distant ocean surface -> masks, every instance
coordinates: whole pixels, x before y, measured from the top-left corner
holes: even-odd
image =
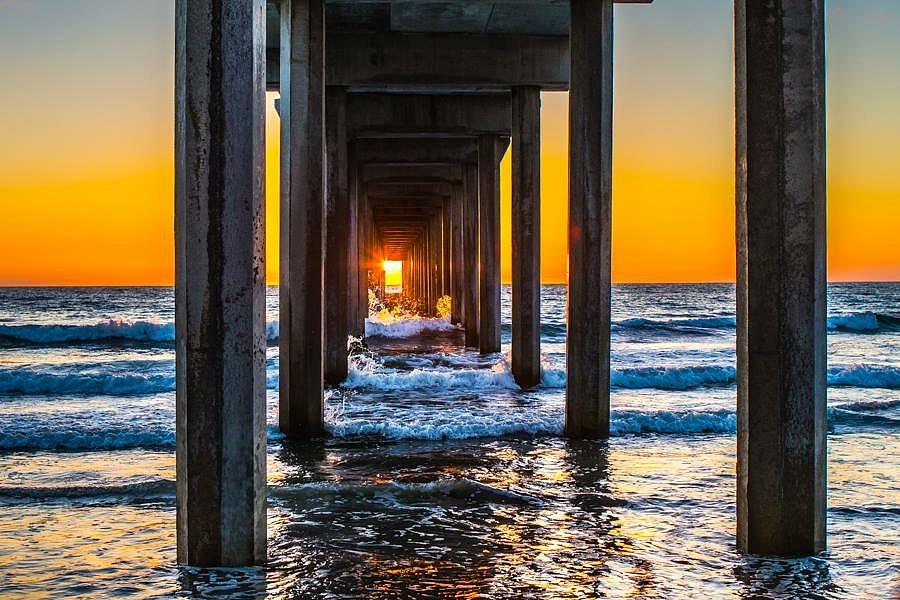
[[[461,333],[446,321],[433,319],[379,320],[366,324],[370,352],[353,358],[348,382],[326,393],[326,420],[332,437],[322,442],[294,446],[277,432],[277,287],[268,290],[269,564],[265,570],[180,569],[175,563],[174,446],[174,297],[172,288],[0,288],[0,597],[170,597],[174,594],[288,598],[367,596],[688,598],[697,597],[897,598],[900,586],[900,283],[829,285],[828,398],[828,552],[803,560],[775,560],[737,554],[734,542],[735,439],[734,288],[730,285],[626,285],[613,288],[612,439],[601,443],[562,440],[565,378],[565,287],[542,286],[542,387],[532,392],[519,392],[509,371],[509,287],[503,287],[503,353],[486,357],[460,349]]]

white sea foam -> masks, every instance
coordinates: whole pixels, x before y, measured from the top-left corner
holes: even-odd
[[[440,318],[416,317],[393,317],[387,313],[376,316],[372,316],[365,321],[365,335],[368,337],[401,338],[411,337],[425,333],[446,332],[458,330],[458,326],[451,323],[449,316]]]

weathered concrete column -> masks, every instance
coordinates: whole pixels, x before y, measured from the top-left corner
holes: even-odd
[[[806,2],[737,0],[735,4],[737,156],[737,221],[738,275],[737,298],[738,438],[737,528],[739,549],[744,552],[781,555],[810,555],[826,549],[826,257],[824,0]]]
[[[291,437],[308,437],[323,434],[323,284],[324,200],[323,170],[324,152],[324,95],[323,72],[324,48],[323,0],[283,0],[281,4],[281,218],[279,373],[280,383],[279,424],[281,431]]]
[[[464,305],[463,250],[463,186],[458,184],[453,187],[453,194],[451,198],[451,262],[452,312],[451,319],[453,323],[463,323],[465,311]]]
[[[234,3],[209,0],[176,1],[176,148],[175,152],[176,268],[176,304],[177,562],[197,566],[245,566],[264,563],[266,557],[265,262],[264,176],[265,172],[265,3],[261,0]]]
[[[478,166],[479,190],[479,242],[480,264],[479,325],[479,348],[481,353],[500,352],[500,185],[499,170],[500,156],[497,135],[484,135],[479,137]]]
[[[325,337],[324,380],[331,385],[337,385],[347,378],[347,343],[349,332],[350,306],[356,297],[350,293],[350,248],[355,224],[352,220],[349,192],[348,169],[347,118],[346,111],[347,93],[345,88],[327,87],[326,92],[326,172],[327,176],[326,197],[325,293]]]
[[[444,197],[441,212],[441,236],[442,244],[441,279],[442,287],[441,294],[451,296],[452,292],[452,239],[451,235],[452,227],[452,197]]]
[[[477,165],[473,163],[464,163],[463,170],[463,284],[465,346],[470,347],[479,347],[479,329],[479,249],[478,245],[479,235],[478,202],[478,172]]]
[[[609,434],[610,360],[611,237],[613,62],[613,0],[572,0],[570,34],[571,69],[569,103],[569,256],[567,360],[566,434],[573,437],[601,437]]]
[[[366,243],[366,208],[364,198],[359,185],[359,169],[354,158],[351,153],[349,166],[350,184],[350,205],[353,209],[353,220],[356,226],[354,238],[351,244],[351,269],[355,269],[353,278],[350,283],[353,290],[356,305],[352,315],[350,334],[361,338],[366,331],[366,319],[369,315],[369,282],[368,259]]]
[[[513,92],[512,107],[512,142],[513,146],[512,165],[512,335],[511,359],[513,375],[519,385],[527,389],[540,383],[541,372],[540,355],[540,132],[540,90],[536,88],[518,88]]]

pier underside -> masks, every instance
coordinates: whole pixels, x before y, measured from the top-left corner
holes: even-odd
[[[460,0],[456,1],[178,0],[176,26],[176,188],[179,561],[196,565],[248,565],[265,559],[265,533],[264,105],[266,89],[278,91],[281,123],[279,427],[288,437],[302,440],[327,434],[322,406],[325,384],[338,386],[348,375],[348,337],[364,335],[370,293],[385,294],[384,261],[402,261],[402,294],[425,315],[436,316],[441,299],[450,298],[449,320],[462,328],[459,341],[485,355],[500,352],[500,160],[512,152],[512,375],[523,390],[540,385],[540,91],[569,91],[569,250],[566,435],[579,439],[609,436],[612,197],[613,7],[612,0]],[[825,548],[825,303],[823,2],[735,0],[738,263],[738,546],[747,553],[812,554]]]

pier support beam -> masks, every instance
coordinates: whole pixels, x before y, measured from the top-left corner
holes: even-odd
[[[451,280],[452,272],[452,211],[451,209],[453,200],[452,195],[444,198],[443,205],[441,211],[441,232],[442,248],[441,253],[442,257],[441,262],[441,282],[442,284],[441,295],[452,296],[452,284]]]
[[[737,522],[738,547],[743,552],[779,555],[810,555],[824,550],[826,542],[826,268],[824,1],[805,2],[736,0],[735,5],[736,79],[736,146],[738,282],[737,291],[738,448]]]
[[[346,379],[348,371],[347,356],[347,344],[350,327],[350,306],[357,300],[350,287],[350,247],[353,240],[354,226],[349,196],[347,126],[347,94],[344,88],[329,86],[326,90],[325,112],[326,116],[326,171],[327,177],[326,196],[325,297],[325,336],[324,381],[332,385],[338,385]]]
[[[452,265],[451,269],[452,299],[452,322],[458,324],[464,321],[464,312],[463,243],[463,187],[461,183],[453,186],[451,201],[451,243]]]
[[[570,28],[571,72],[569,102],[569,260],[566,411],[565,432],[572,437],[600,437],[609,435],[610,363],[612,142],[613,70],[613,0],[570,0],[571,22]]]
[[[176,1],[176,300],[177,562],[197,566],[245,566],[264,563],[266,555],[265,265],[264,172],[265,92],[264,1],[218,2],[211,0]]]
[[[368,277],[366,243],[366,209],[359,183],[359,169],[355,160],[355,156],[350,155],[348,172],[349,178],[349,190],[352,216],[353,236],[351,243],[351,294],[353,294],[353,306],[351,310],[351,321],[350,334],[359,338],[364,337],[365,320],[368,315]]]
[[[280,382],[279,423],[281,431],[291,437],[311,437],[324,433],[323,400],[323,297],[324,187],[323,183],[324,139],[324,99],[323,68],[324,20],[322,0],[283,0],[281,4],[281,208],[280,239],[281,247],[279,324],[279,374]]]
[[[463,170],[463,204],[462,211],[463,233],[463,285],[462,296],[464,300],[463,316],[464,320],[465,346],[474,348],[479,346],[479,299],[479,250],[478,246],[479,234],[478,201],[478,169],[475,163],[464,163]]]
[[[482,354],[500,352],[500,187],[499,164],[501,160],[498,137],[494,135],[479,136],[478,167],[479,191],[479,231],[480,285],[479,308],[479,349]]]
[[[513,92],[512,109],[512,270],[512,346],[511,351],[512,373],[517,383],[524,388],[535,387],[540,381],[541,374],[540,355],[540,103],[540,90],[536,88],[518,88]]]

